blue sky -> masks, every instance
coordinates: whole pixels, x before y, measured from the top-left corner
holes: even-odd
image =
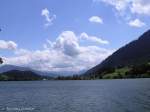
[[[115,50],[138,37],[147,30],[149,29],[150,21],[149,19],[150,15],[150,3],[146,0],[123,0],[125,1],[117,0],[52,0],[10,0],[0,0],[0,26],[2,30],[0,33],[0,54],[4,59],[6,64],[13,64],[18,65],[29,66],[35,68],[41,68],[41,70],[78,70],[87,69],[99,63],[109,55]],[[59,57],[54,59],[48,55],[54,55],[55,58],[60,53]],[[37,66],[42,61],[43,65]],[[48,69],[42,69],[43,66]],[[63,63],[59,63],[60,59]],[[70,61],[67,62],[68,57]],[[90,65],[85,67],[88,63]],[[40,57],[41,53],[43,55]]]

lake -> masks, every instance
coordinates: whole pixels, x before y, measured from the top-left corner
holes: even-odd
[[[56,112],[150,112],[150,79],[124,79],[120,80],[99,80],[67,81],[32,81],[4,82],[0,82],[0,112]]]

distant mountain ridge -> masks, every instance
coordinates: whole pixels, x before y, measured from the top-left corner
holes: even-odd
[[[124,46],[115,52],[110,56],[103,61],[103,62],[87,71],[84,75],[87,75],[100,74],[108,68],[113,68],[129,66],[139,65],[147,62],[150,62],[150,30],[149,30],[146,32],[136,40],[135,40]]]
[[[59,75],[56,74],[51,72],[45,71],[41,71],[30,69],[32,68],[18,66],[12,65],[1,65],[0,68],[0,73],[2,73],[15,70],[22,71],[31,71],[42,76],[48,76],[55,77]]]
[[[26,71],[32,71],[40,75],[45,76],[57,77],[58,76],[71,76],[77,74],[79,75],[85,72],[85,70],[79,71],[74,72],[76,71],[72,72],[73,71],[44,71],[36,70],[26,67],[17,66],[13,65],[1,65],[0,68],[0,73],[1,73],[13,70]]]
[[[47,80],[52,79],[52,77],[44,76],[42,76],[31,71],[23,71],[15,70],[11,70],[6,72],[0,73],[0,81],[26,81],[41,80],[45,80],[43,79]]]
[[[30,68],[23,67],[12,65],[1,65],[0,68],[0,73],[1,73],[13,70],[26,71],[30,70]]]

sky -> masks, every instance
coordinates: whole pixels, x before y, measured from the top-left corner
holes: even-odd
[[[37,0],[0,0],[0,29],[1,27],[0,36],[0,55],[3,59],[5,64],[9,64],[13,65],[29,67],[33,69],[45,71],[79,71],[86,70],[100,63],[101,62],[119,48],[123,46],[129,42],[138,38],[143,33],[149,29],[150,23],[150,0]]]

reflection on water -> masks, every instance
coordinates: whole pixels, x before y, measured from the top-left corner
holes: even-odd
[[[150,112],[150,79],[130,79],[126,80],[104,80],[82,81],[37,81],[31,82],[33,81],[21,82],[0,82],[0,112],[7,112],[5,111],[14,112]]]

